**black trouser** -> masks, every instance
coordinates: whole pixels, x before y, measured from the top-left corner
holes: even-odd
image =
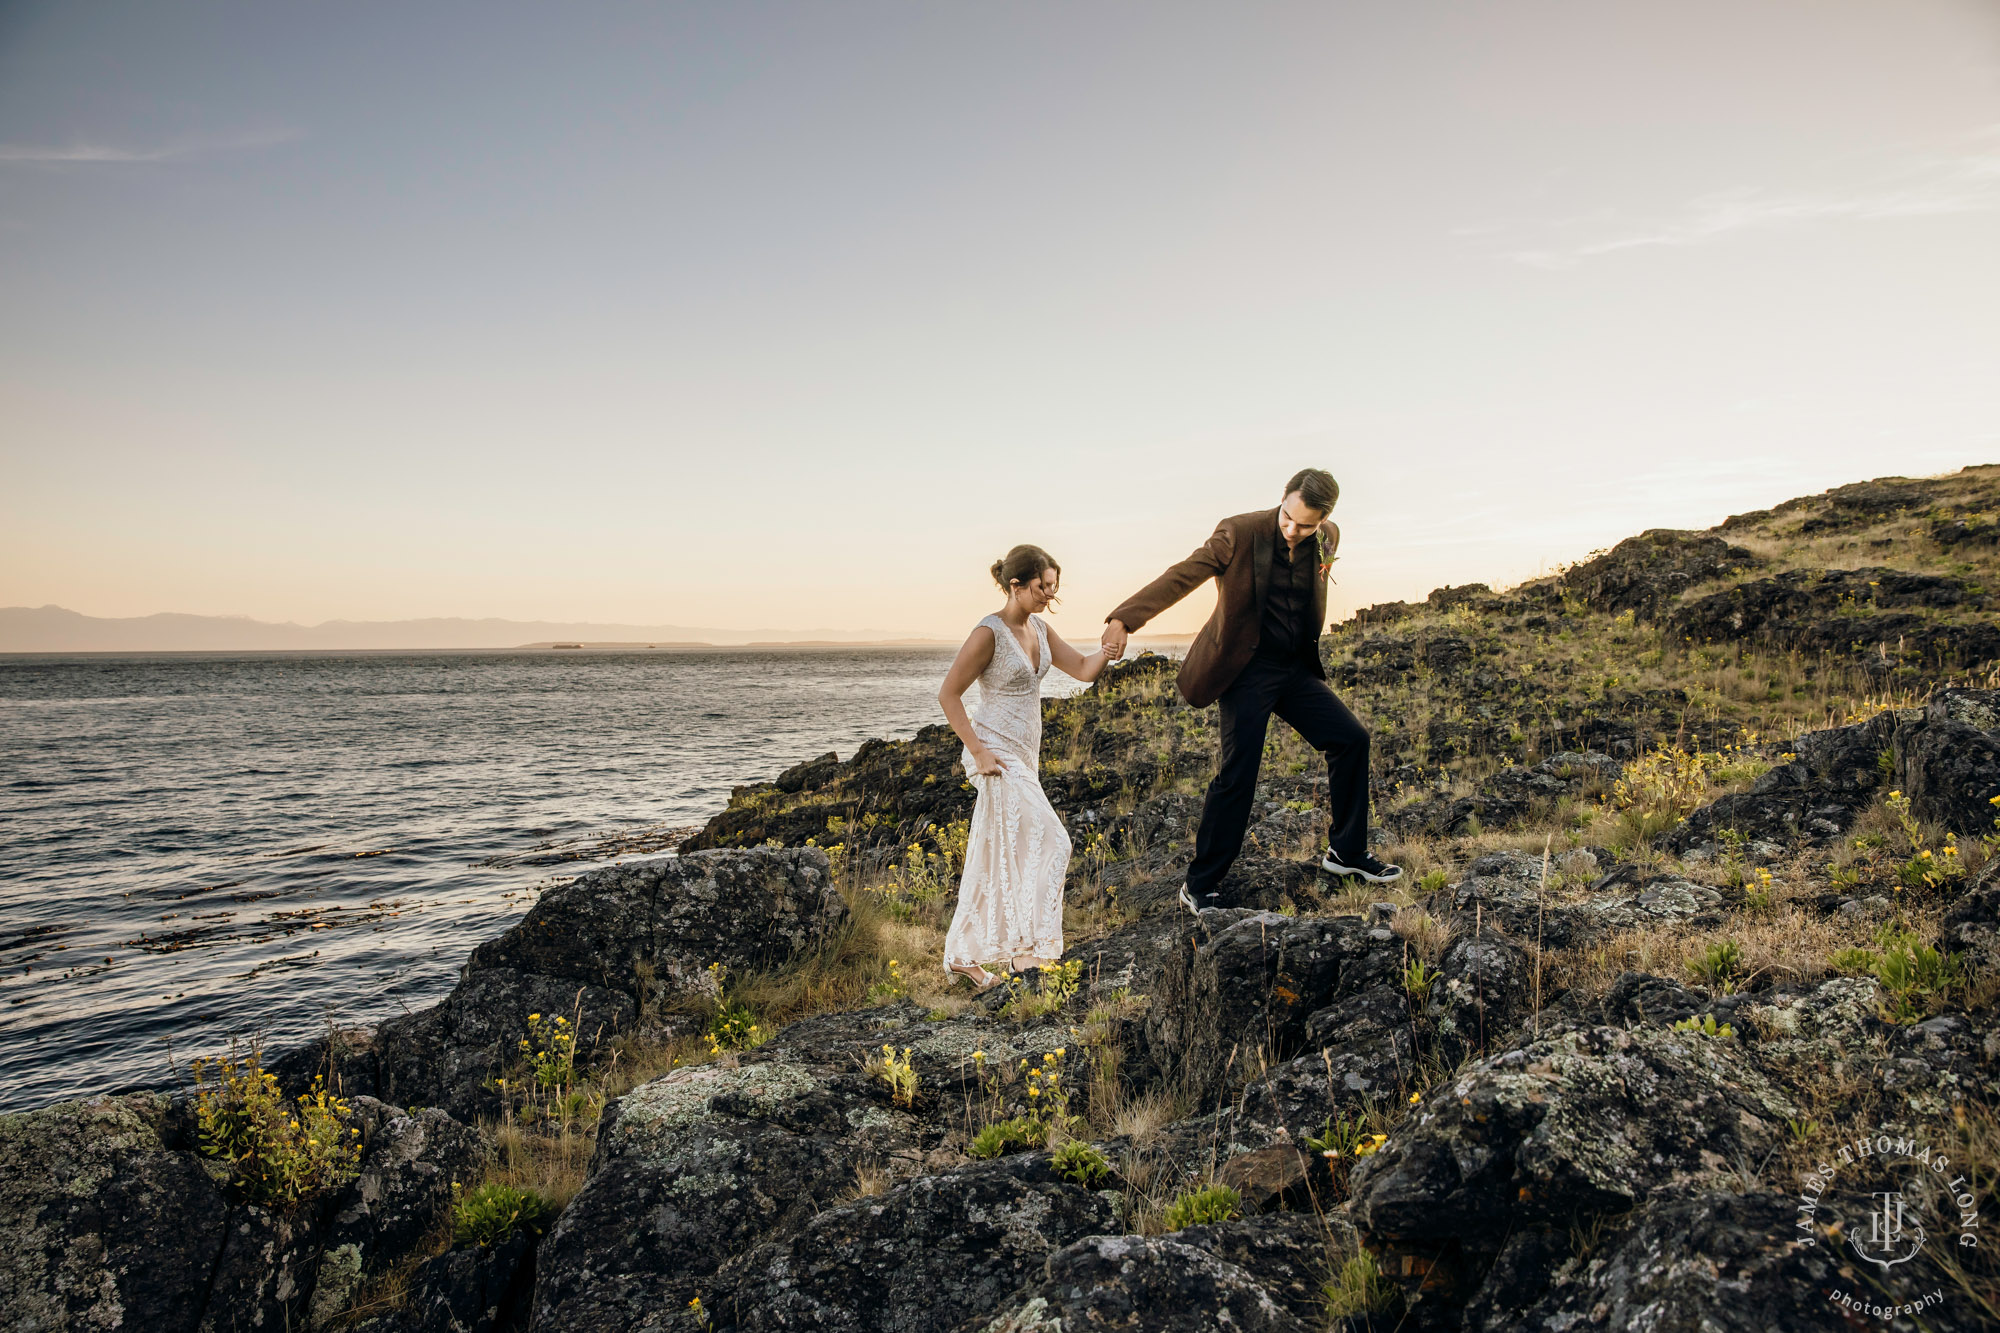
[[[1331,848],[1347,865],[1365,852],[1368,822],[1369,737],[1365,728],[1303,661],[1259,657],[1254,659],[1220,697],[1220,755],[1218,773],[1208,788],[1187,885],[1196,896],[1214,890],[1239,853],[1253,806],[1269,718],[1274,712],[1328,759]]]

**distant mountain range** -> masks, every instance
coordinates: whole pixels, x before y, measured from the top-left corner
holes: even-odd
[[[744,631],[676,626],[437,618],[376,622],[330,621],[310,626],[259,621],[246,617],[162,613],[132,618],[100,618],[52,606],[0,608],[0,653],[145,652],[198,651],[489,649],[567,645],[635,647],[777,645],[817,646],[942,643],[873,629],[791,631],[764,629]]]

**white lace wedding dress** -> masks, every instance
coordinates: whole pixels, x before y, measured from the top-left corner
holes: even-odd
[[[960,758],[977,792],[957,906],[944,947],[944,966],[984,964],[1024,956],[1053,959],[1062,953],[1063,886],[1071,849],[1070,838],[1042,789],[1038,776],[1041,733],[1040,684],[1050,665],[1047,627],[1039,617],[1030,616],[1038,648],[1038,665],[1030,663],[1014,634],[996,614],[981,620],[996,637],[993,658],[979,679],[982,698],[971,726],[1003,766],[1000,776],[977,776],[969,748]]]

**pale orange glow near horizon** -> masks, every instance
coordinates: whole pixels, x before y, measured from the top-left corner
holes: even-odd
[[[459,617],[956,638],[998,601],[985,569],[1016,541],[1045,545],[1065,568],[1059,632],[1087,642],[1108,609],[1195,547],[1224,515],[1270,506],[1297,467],[1326,466],[1343,484],[1332,615],[1462,582],[1516,583],[1650,527],[1694,527],[1849,481],[2000,461],[2000,10],[1960,0],[1627,4],[1526,0],[1517,5],[652,7],[590,15],[443,4],[397,14],[189,6],[41,6],[0,18],[0,606],[58,605],[96,617],[178,612],[299,622]],[[1205,591],[1147,630],[1185,637],[1207,614]]]

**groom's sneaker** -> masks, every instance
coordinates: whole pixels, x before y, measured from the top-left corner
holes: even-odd
[[[1192,914],[1198,917],[1201,912],[1218,908],[1225,905],[1222,897],[1219,893],[1211,892],[1195,896],[1184,881],[1177,895],[1179,903]]]
[[[1382,862],[1366,852],[1355,858],[1344,858],[1330,851],[1320,862],[1321,868],[1331,874],[1342,876],[1358,876],[1370,882],[1381,883],[1392,882],[1401,878],[1403,872],[1400,866]]]

